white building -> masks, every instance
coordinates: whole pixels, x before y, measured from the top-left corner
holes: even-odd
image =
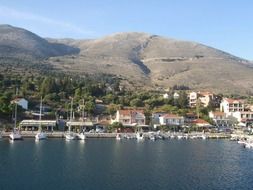
[[[199,100],[202,106],[207,107],[211,101],[213,101],[214,94],[213,94],[209,92],[190,92],[188,96],[189,102],[189,106],[192,107],[196,107],[197,103],[198,99]]]
[[[15,103],[20,106],[24,109],[26,109],[27,111],[28,107],[28,101],[26,99],[22,98],[18,98],[14,99],[11,103]]]
[[[166,94],[163,94],[163,98],[166,99],[170,98],[169,97],[168,93],[164,93]]]
[[[244,112],[245,110],[245,106],[243,102],[244,101],[228,98],[223,98],[223,99],[220,105],[220,111],[224,112],[225,113],[227,114],[225,115],[231,115],[231,112]]]
[[[253,121],[253,112],[248,111],[246,112],[247,111],[239,112],[240,111],[232,113],[232,116],[236,118],[238,122],[240,122],[244,123],[249,121]]]
[[[159,120],[161,125],[172,126],[180,126],[184,124],[184,117],[173,114],[166,114],[161,116],[160,115]]]
[[[173,94],[173,98],[175,99],[178,99],[180,95],[176,92]]]
[[[125,126],[141,125],[145,125],[145,119],[144,111],[142,110],[119,110],[116,112],[116,116],[115,120],[112,120],[111,123],[115,122],[119,122],[123,124]]]

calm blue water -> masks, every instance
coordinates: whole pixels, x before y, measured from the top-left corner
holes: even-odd
[[[87,139],[85,143],[74,141],[67,142],[61,139],[50,139],[37,143],[32,139],[26,139],[22,141],[11,143],[7,140],[0,140],[0,190],[25,190],[32,189],[41,190],[50,189],[77,190],[81,189],[96,190],[117,190],[121,189],[132,190],[179,189],[189,190],[193,189],[214,190],[223,189],[236,190],[253,189],[253,150],[244,149],[236,143],[225,140],[209,140],[205,141],[201,140],[174,140],[137,142],[134,140],[129,140],[117,141],[113,139]]]

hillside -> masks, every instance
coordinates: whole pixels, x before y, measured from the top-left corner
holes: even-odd
[[[152,89],[160,87],[167,88],[177,85],[184,85],[196,90],[208,90],[216,92],[248,94],[253,93],[253,67],[252,62],[239,58],[222,51],[195,42],[183,41],[161,37],[156,35],[151,35],[144,33],[119,33],[98,39],[88,40],[60,39],[44,39],[26,30],[6,25],[0,25],[0,57],[17,57],[22,59],[28,56],[35,58],[43,58],[41,64],[47,64],[59,71],[81,75],[88,74],[100,74],[102,73],[116,75],[122,79],[122,83],[130,87]]]
[[[160,86],[166,88],[176,85],[183,85],[188,86],[193,89],[210,90],[215,92],[232,93],[253,93],[253,70],[252,63],[234,56],[227,53],[198,43],[165,38],[158,36],[141,33],[121,33],[109,36],[104,38],[93,40],[69,41],[68,43],[81,49],[78,56],[68,56],[50,59],[50,62],[60,69],[81,73],[106,73],[118,75],[125,79],[135,86],[155,88]]]
[[[4,57],[27,58],[46,58],[54,56],[62,56],[62,55],[78,53],[79,49],[71,47],[70,46],[59,43],[50,43],[46,40],[40,37],[35,34],[24,29],[15,27],[8,25],[0,25],[0,57]]]

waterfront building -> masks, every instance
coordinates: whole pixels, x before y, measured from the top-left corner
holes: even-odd
[[[128,109],[126,110],[118,110],[116,113],[116,118],[111,120],[111,123],[118,122],[122,123],[123,125],[124,126],[145,125],[145,122],[146,118],[144,114],[144,110],[138,110],[132,109],[134,110]]]
[[[159,119],[160,125],[173,126],[180,126],[184,125],[184,117],[173,114],[165,114],[159,117]]]
[[[213,120],[214,124],[218,127],[220,127],[224,128],[229,127],[229,119],[227,118],[225,113],[224,112],[216,111],[213,112],[212,110],[210,113],[209,111],[209,117]]]
[[[19,125],[19,127],[23,129],[24,130],[28,130],[37,131],[39,128],[41,124],[42,130],[50,131],[54,131],[52,130],[56,129],[56,124],[57,124],[56,120],[40,120],[42,121],[38,120],[22,120]]]

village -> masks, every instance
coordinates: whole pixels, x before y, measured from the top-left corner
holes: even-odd
[[[157,111],[147,114],[145,108],[139,107],[125,107],[115,110],[114,114],[106,115],[101,113],[96,115],[87,115],[82,104],[78,105],[76,109],[71,108],[65,118],[61,113],[55,114],[55,119],[45,119],[51,108],[49,106],[43,105],[40,113],[35,111],[33,112],[29,111],[29,101],[24,98],[18,98],[12,101],[21,107],[27,115],[32,115],[33,118],[19,120],[17,127],[22,131],[38,131],[39,127],[41,126],[43,130],[48,132],[65,131],[70,131],[78,133],[82,131],[92,133],[132,133],[138,131],[146,132],[151,131],[179,132],[186,133],[195,131],[202,132],[218,132],[231,133],[240,130],[248,133],[252,133],[253,121],[253,105],[247,104],[245,100],[228,98],[224,97],[222,98],[210,92],[196,92],[192,91],[187,94],[187,101],[189,109],[194,111],[181,114],[176,114],[172,112]],[[208,117],[201,117],[200,112],[200,107],[205,108],[213,104],[214,109],[208,112]],[[107,105],[103,105],[103,100],[96,100],[96,107],[103,110]],[[175,100],[179,99],[182,93],[178,92],[174,92],[171,96]],[[170,98],[168,92],[160,95],[164,100]],[[12,129],[8,128],[2,130],[7,132]],[[41,114],[41,118],[39,121],[38,116]]]

